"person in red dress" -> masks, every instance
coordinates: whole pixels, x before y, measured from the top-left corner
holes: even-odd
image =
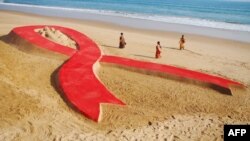
[[[161,48],[160,41],[158,41],[156,47],[155,59],[156,58],[160,58],[161,56],[162,46]]]

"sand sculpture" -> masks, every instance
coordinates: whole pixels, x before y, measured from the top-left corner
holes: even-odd
[[[79,111],[89,118],[95,121],[99,121],[101,112],[100,108],[102,103],[124,105],[126,104],[117,98],[101,83],[96,75],[95,71],[97,71],[98,63],[106,63],[111,65],[125,68],[144,73],[182,80],[194,81],[202,83],[222,91],[221,92],[231,93],[230,88],[233,86],[244,87],[243,84],[216,76],[172,66],[146,62],[114,56],[110,56],[102,55],[100,50],[95,42],[83,34],[77,31],[68,28],[56,26],[48,26],[41,25],[37,26],[27,26],[14,28],[8,35],[8,40],[13,43],[18,42],[19,46],[21,44],[29,45],[29,47],[59,53],[71,57],[60,67],[58,74],[58,85],[62,92],[70,103]],[[62,42],[59,40],[65,40],[68,42]]]

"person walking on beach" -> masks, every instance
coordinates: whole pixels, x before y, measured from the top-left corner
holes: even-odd
[[[182,50],[183,49],[184,51],[184,47],[185,39],[183,34],[182,37],[181,37],[179,42],[180,46],[180,50]]]
[[[160,41],[158,41],[156,47],[155,59],[156,58],[160,58],[161,56],[162,46],[161,48]]]
[[[125,41],[125,37],[124,39],[123,33],[121,33],[119,41],[119,48],[125,48],[126,42]]]

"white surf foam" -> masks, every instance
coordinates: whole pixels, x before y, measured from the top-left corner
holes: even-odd
[[[38,8],[46,10],[52,10],[55,12],[59,10],[62,11],[77,12],[77,13],[81,12],[86,13],[90,13],[103,15],[116,16],[131,18],[148,20],[162,22],[180,24],[186,25],[190,25],[204,27],[208,27],[213,28],[230,30],[241,31],[245,31],[250,32],[250,25],[237,24],[221,22],[208,20],[204,19],[200,19],[187,17],[183,17],[165,16],[152,15],[148,15],[133,13],[118,12],[114,11],[102,10],[82,9],[70,8],[57,7],[41,6],[33,5],[19,4],[5,3],[0,4],[2,5],[9,6],[16,7],[16,10],[24,10],[24,12],[31,12],[21,8],[22,7],[33,8],[33,14]],[[49,13],[43,12],[45,13],[39,13],[41,14],[54,16],[53,13]],[[61,15],[56,14],[59,16],[63,16],[63,12]]]
[[[128,26],[136,28],[151,29],[155,30],[168,31],[195,34],[208,36],[228,39],[246,42],[250,42],[249,38],[250,38],[250,25],[244,25],[212,21],[201,19],[197,19],[185,17],[157,16],[159,15],[147,15],[132,13],[117,12],[113,11],[102,10],[82,9],[78,9],[58,7],[52,7],[31,5],[19,4],[4,3],[0,3],[0,10],[9,10],[21,12],[30,13],[48,16],[52,16],[69,18],[107,22],[125,26]]]

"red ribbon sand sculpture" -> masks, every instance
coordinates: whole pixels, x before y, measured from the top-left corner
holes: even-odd
[[[26,41],[34,45],[39,48],[48,49],[48,50],[70,56],[69,60],[64,63],[60,69],[58,75],[59,85],[69,102],[87,117],[95,121],[98,121],[100,113],[100,103],[106,103],[124,105],[124,103],[109,92],[96,76],[93,69],[95,63],[99,62],[98,61],[117,65],[127,67],[148,71],[164,73],[171,75],[189,79],[196,80],[210,84],[213,84],[223,88],[228,89],[231,85],[240,86],[244,86],[237,82],[229,80],[223,78],[202,73],[185,69],[179,68],[172,66],[140,61],[124,58],[113,56],[102,56],[101,52],[97,45],[93,41],[83,34],[77,31],[68,28],[56,26],[49,26],[61,31],[77,43],[78,50],[73,49],[56,43],[49,40],[43,37],[34,30],[46,27],[42,25],[40,26],[32,26],[18,27],[13,29],[10,34],[13,34],[20,37]]]

